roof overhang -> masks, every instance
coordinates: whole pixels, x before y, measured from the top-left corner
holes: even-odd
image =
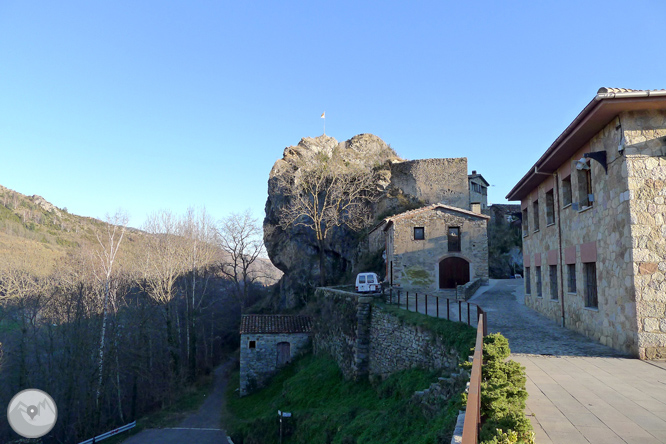
[[[600,91],[537,161],[534,165],[513,188],[506,197],[509,201],[522,200],[549,175],[554,173],[561,165],[569,159],[585,144],[617,116],[622,112],[630,111],[660,109],[666,109],[666,90],[649,91],[607,92],[604,87]]]

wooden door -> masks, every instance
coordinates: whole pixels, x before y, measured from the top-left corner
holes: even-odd
[[[290,348],[290,342],[281,342],[277,344],[277,366],[279,367],[284,365],[289,362],[291,357]]]
[[[470,279],[469,264],[466,260],[458,257],[450,257],[442,260],[439,264],[439,288],[456,288],[457,285],[462,285],[468,283]]]

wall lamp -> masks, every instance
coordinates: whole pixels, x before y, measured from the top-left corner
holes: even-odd
[[[587,170],[591,168],[587,163],[586,159],[592,159],[600,163],[600,164],[604,169],[607,175],[607,170],[606,151],[599,151],[597,152],[585,153],[584,157],[576,161],[575,166],[577,170]]]

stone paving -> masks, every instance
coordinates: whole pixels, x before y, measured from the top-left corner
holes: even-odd
[[[509,339],[513,359],[526,367],[528,399],[526,411],[535,430],[537,444],[614,443],[666,443],[666,361],[642,361],[630,358],[619,352],[572,331],[563,328],[524,305],[523,280],[491,281],[491,287],[484,287],[470,300],[488,311],[489,332],[500,332]]]

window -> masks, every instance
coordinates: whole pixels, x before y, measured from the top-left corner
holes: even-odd
[[[555,224],[555,220],[554,195],[553,190],[551,190],[546,193],[546,215],[547,225]]]
[[[536,270],[536,285],[537,297],[542,297],[542,284],[541,267],[537,265]]]
[[[537,200],[533,202],[533,206],[534,226],[534,232],[539,231],[539,205],[538,200]]]
[[[522,220],[523,236],[527,236],[529,234],[529,230],[528,215],[527,209],[523,209],[525,210],[522,210]]]
[[[424,227],[415,227],[414,230],[414,240],[424,240]]]
[[[572,196],[571,177],[569,176],[562,179],[562,202],[564,208],[572,203]]]
[[[251,349],[255,349],[256,347],[256,341],[251,340],[250,342],[249,340],[249,348]]]
[[[460,233],[460,227],[450,227],[448,230],[448,252],[461,252]]]
[[[588,169],[579,170],[577,175],[578,183],[578,201],[580,209],[592,206],[594,198],[592,190],[592,184],[591,171],[588,166]]]
[[[568,292],[571,293],[576,293],[576,273],[575,264],[568,264],[567,266],[568,282]]]
[[[558,295],[557,272],[557,266],[555,265],[550,265],[549,267],[550,279],[550,294],[551,300],[558,300]]]
[[[598,308],[597,288],[596,277],[596,263],[592,262],[592,263],[583,263],[585,294],[585,306],[589,308]]]
[[[527,294],[531,294],[531,278],[530,267],[526,267],[525,270],[525,293]]]

